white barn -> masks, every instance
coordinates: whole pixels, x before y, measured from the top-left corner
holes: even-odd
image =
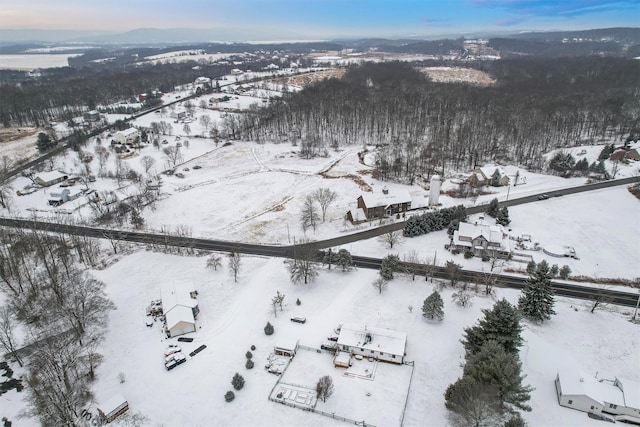
[[[161,290],[163,312],[168,337],[173,337],[196,331],[195,319],[199,311],[198,303],[196,299],[191,297],[190,292],[181,290],[172,285],[166,285]]]
[[[617,378],[613,380],[599,380],[583,372],[570,369],[563,369],[558,372],[555,382],[558,403],[562,406],[590,413],[608,415],[616,420],[629,422],[640,425],[640,382]]]
[[[365,357],[372,357],[375,359],[399,364],[403,363],[406,349],[407,333],[395,331],[389,329],[363,326],[355,324],[343,324],[338,339],[338,350],[351,354],[359,354]]]

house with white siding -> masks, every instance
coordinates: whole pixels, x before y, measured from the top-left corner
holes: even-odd
[[[347,323],[342,325],[337,343],[339,351],[349,354],[355,355],[359,355],[393,363],[402,364],[405,356],[407,337],[406,333],[383,328]]]
[[[608,416],[610,419],[640,425],[640,382],[620,378],[610,379],[600,379],[577,370],[566,368],[558,371],[555,381],[556,392],[559,405],[585,412]]]
[[[163,314],[165,318],[166,333],[169,337],[173,337],[191,332],[195,332],[196,329],[195,320],[199,312],[198,301],[194,297],[194,292],[190,292],[173,285],[164,285],[161,291]]]

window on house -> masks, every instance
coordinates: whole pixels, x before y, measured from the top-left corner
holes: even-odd
[[[380,356],[383,356],[385,354],[382,352],[380,352]]]
[[[571,405],[572,404],[572,400],[568,400],[568,404]]]
[[[609,404],[609,408],[613,409],[617,409],[617,405],[613,404]]]
[[[369,351],[371,352],[372,355],[374,352],[374,350]]]
[[[341,348],[345,351],[348,351],[348,346],[347,345],[343,345],[343,348]]]
[[[390,356],[394,359],[397,357],[394,355]]]
[[[595,409],[593,405],[589,408],[592,410],[594,410]]]

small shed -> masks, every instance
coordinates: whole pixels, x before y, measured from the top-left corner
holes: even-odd
[[[351,353],[347,352],[340,351],[336,352],[336,353],[334,357],[334,366],[337,367],[349,368],[351,363]]]
[[[298,347],[299,339],[289,339],[287,340],[282,340],[277,343],[274,347],[274,353],[277,355],[292,357],[295,355]]]
[[[111,422],[120,415],[127,411],[129,408],[127,400],[121,395],[118,394],[113,396],[98,407],[98,412],[101,418],[106,421],[107,424]]]

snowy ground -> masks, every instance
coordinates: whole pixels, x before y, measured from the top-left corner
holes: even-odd
[[[207,269],[204,257],[183,257],[143,251],[124,257],[110,268],[92,273],[107,284],[107,292],[118,308],[110,315],[110,329],[101,350],[105,357],[93,389],[98,403],[120,392],[129,402],[131,410],[148,416],[151,426],[224,425],[272,425],[277,418],[279,425],[339,425],[338,421],[272,402],[267,399],[278,378],[262,368],[275,343],[297,337],[303,345],[318,347],[339,323],[353,322],[403,331],[408,333],[407,360],[416,361],[404,422],[406,426],[447,426],[443,395],[445,388],[460,376],[464,351],[459,341],[464,328],[474,324],[481,315],[481,309],[492,307],[494,299],[476,296],[471,307],[464,310],[451,302],[452,290],[444,289],[445,319],[441,322],[425,322],[420,313],[421,302],[433,291],[434,285],[419,278],[397,277],[381,295],[371,285],[375,278],[375,271],[363,270],[345,273],[323,270],[313,285],[292,286],[282,260],[244,256],[238,284],[234,282],[225,265],[217,271]],[[531,400],[532,412],[523,414],[531,426],[557,425],[560,419],[563,426],[601,426],[584,413],[558,406],[553,383],[558,367],[570,364],[594,375],[605,372],[640,381],[637,365],[640,355],[640,329],[627,321],[629,310],[611,308],[590,314],[588,303],[559,298],[556,307],[557,315],[542,326],[524,322],[524,343],[521,353],[526,382],[535,387]],[[376,384],[386,370],[397,369],[380,363],[374,381],[342,377],[343,369],[333,368],[329,357],[312,361],[313,369],[305,360],[310,354],[301,353],[282,381],[313,388],[314,377],[327,374],[334,378],[336,389],[334,396],[316,408],[358,420],[368,402],[375,399],[377,412],[392,417],[380,419],[379,425],[397,425],[398,408],[404,403],[401,391],[392,399],[379,399]],[[165,283],[195,287],[199,293],[200,316],[193,343],[180,343],[185,354],[204,343],[208,348],[170,372],[163,367],[163,350],[173,339],[165,339],[158,323],[151,328],[145,327],[145,307],[160,296],[160,287]],[[245,376],[246,384],[232,403],[225,403],[224,396],[236,371]],[[21,404],[16,392],[0,397],[2,412],[13,417]],[[274,317],[268,302],[278,290],[286,295],[284,311]],[[255,369],[245,370],[245,352],[254,344]],[[518,291],[498,289],[496,297],[516,302]],[[391,390],[406,385],[406,378],[394,376],[385,380]],[[268,320],[275,326],[275,334],[266,337],[262,329]],[[297,315],[306,316],[307,324],[292,323],[289,318]],[[37,425],[31,420],[21,420],[19,425]]]

